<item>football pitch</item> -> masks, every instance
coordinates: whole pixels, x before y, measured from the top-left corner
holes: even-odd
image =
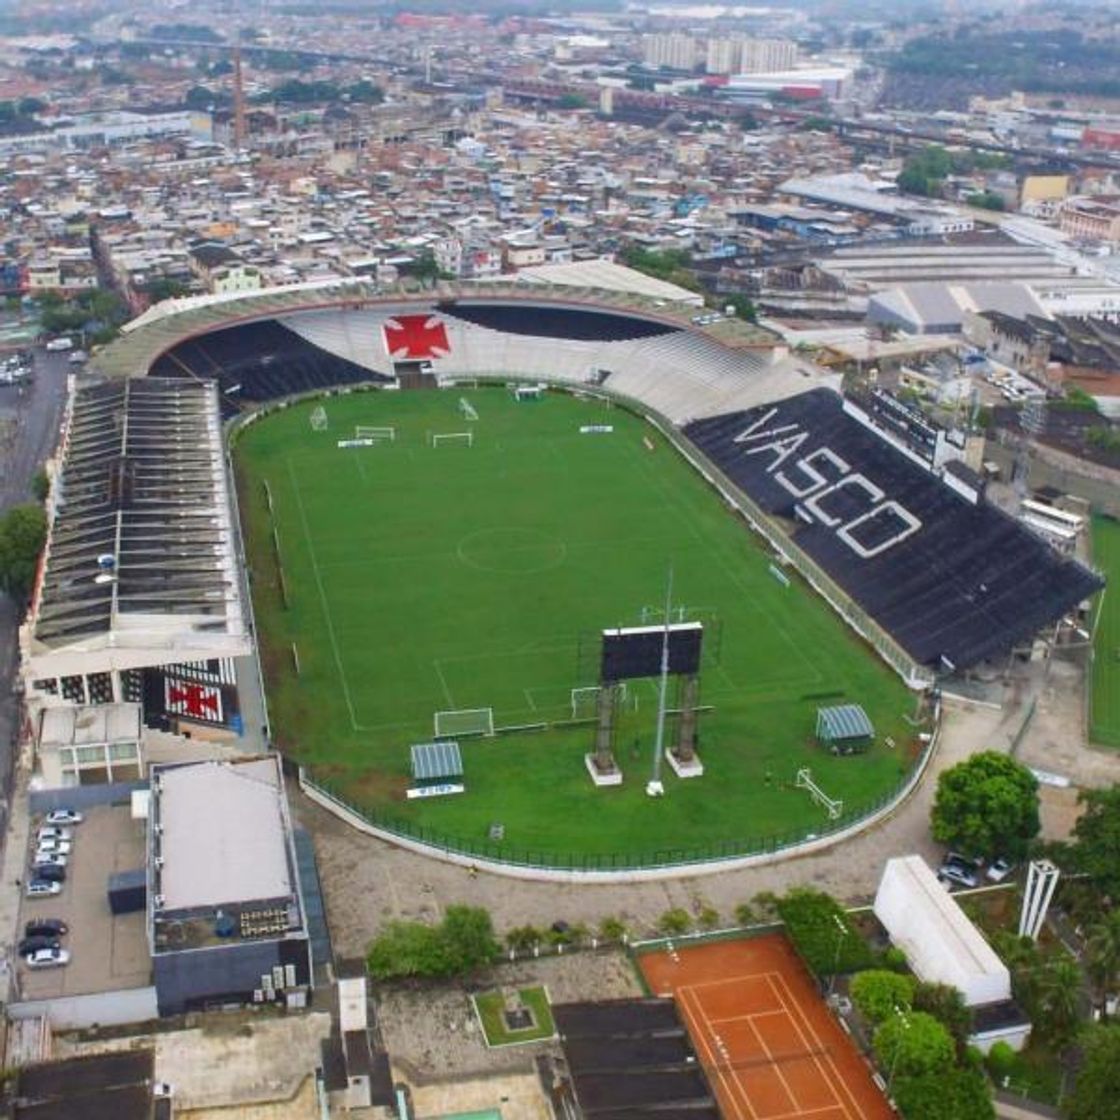
[[[912,695],[800,580],[780,581],[764,546],[650,425],[620,408],[559,394],[520,403],[500,387],[441,391],[356,393],[281,409],[242,432],[235,449],[241,512],[274,739],[318,778],[367,811],[477,843],[501,822],[507,843],[521,850],[604,855],[758,842],[761,838],[825,830],[827,815],[791,783],[799,766],[811,765],[816,782],[848,812],[870,806],[895,788],[913,759]],[[666,797],[653,803],[642,792],[650,772],[657,699],[656,681],[630,681],[615,754],[627,778],[622,788],[595,790],[583,766],[595,734],[591,723],[572,724],[572,689],[596,685],[600,630],[661,621],[669,568],[673,571],[674,617],[705,622],[699,749],[707,775],[685,783],[665,767]],[[436,711],[491,708],[496,728],[544,727],[462,741],[466,794],[407,801],[410,744],[432,740]],[[831,757],[812,740],[818,705],[862,703],[879,733],[867,754]],[[392,427],[396,437],[369,447],[338,448],[360,425]],[[474,439],[431,443],[431,435],[467,431]],[[328,430],[312,431],[311,413],[322,404]],[[580,433],[587,426],[611,426],[611,432]]]
[[[1093,520],[1093,563],[1107,578],[1107,586],[1098,603],[1098,616],[1094,641],[1090,742],[1120,748],[1120,521],[1097,515]]]

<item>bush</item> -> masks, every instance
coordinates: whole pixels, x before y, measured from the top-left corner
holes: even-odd
[[[699,909],[696,919],[698,927],[703,930],[711,930],[716,928],[720,922],[720,914],[715,908],[706,904]]]
[[[599,926],[599,936],[602,940],[611,942],[624,940],[628,932],[628,928],[625,922],[618,917],[608,916],[602,920]]]
[[[1017,1059],[1015,1050],[1006,1041],[997,1041],[991,1048],[985,1059],[985,1064],[994,1082],[1001,1086],[1014,1070]]]
[[[688,911],[679,907],[668,909],[658,920],[658,931],[667,936],[678,936],[688,932],[692,925],[692,918]]]
[[[811,971],[818,976],[852,972],[871,967],[875,962],[871,950],[852,927],[845,912],[829,894],[809,888],[795,888],[777,902],[777,911],[794,946]]]
[[[955,1063],[955,1048],[948,1030],[933,1017],[923,1012],[909,1012],[890,1016],[878,1026],[873,1037],[873,1048],[881,1070],[888,1076],[919,1077],[929,1074],[940,1074],[949,1070]]]
[[[868,970],[857,974],[851,981],[850,990],[852,1001],[862,1014],[873,1024],[881,1023],[898,1009],[910,1010],[915,989],[915,980],[894,972],[882,970]]]
[[[919,1076],[895,1077],[892,1087],[892,1094],[904,1120],[993,1120],[996,1115],[986,1081],[978,1070],[957,1068]]]
[[[920,981],[915,989],[912,1005],[914,1010],[928,1013],[944,1025],[954,1039],[959,1055],[967,1055],[967,1040],[971,1030],[971,1014],[959,990],[950,985]]]
[[[901,973],[908,972],[909,968],[909,964],[905,952],[901,949],[892,945],[885,950],[882,955],[882,963],[885,968],[895,972]]]
[[[756,921],[756,917],[754,909],[749,903],[739,903],[734,910],[734,916],[738,925],[743,926],[750,926]]]
[[[481,908],[459,905],[448,907],[440,924],[435,926],[409,921],[390,922],[382,934],[372,942],[367,957],[367,967],[373,978],[382,980],[412,978],[466,976],[494,962],[500,954],[500,948],[494,937],[489,913]]]
[[[508,931],[505,936],[505,942],[510,949],[519,952],[529,952],[544,939],[541,931],[532,925],[519,926]]]

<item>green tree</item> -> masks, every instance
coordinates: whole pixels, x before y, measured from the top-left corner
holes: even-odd
[[[41,502],[45,502],[50,492],[50,480],[45,468],[40,467],[36,472],[31,481],[31,486],[32,492],[37,501]]]
[[[1081,1038],[1083,1061],[1072,1091],[1065,1104],[1067,1120],[1120,1120],[1120,1026],[1111,1024],[1103,1025],[1093,1024],[1085,1030]]]
[[[664,912],[658,920],[658,931],[667,936],[678,936],[688,932],[692,925],[692,918],[688,911],[680,907],[674,907]]]
[[[367,968],[374,979],[383,980],[446,975],[447,969],[444,948],[437,929],[419,922],[395,921],[389,923],[371,945],[367,957]]]
[[[998,752],[984,751],[943,772],[939,778],[931,820],[934,839],[961,850],[969,856],[1023,858],[1030,842],[1039,832],[1038,783],[1030,770],[1009,756]]]
[[[1037,997],[1039,1012],[1034,1029],[1044,1039],[1060,1047],[1067,1045],[1072,1040],[1078,1025],[1081,1007],[1082,974],[1078,962],[1063,952],[1050,958],[1040,971],[1037,984]]]
[[[896,1077],[892,1086],[892,1094],[904,1120],[993,1120],[996,1115],[987,1082],[981,1073],[976,1069],[954,1068],[917,1076]]]
[[[1074,869],[1089,875],[1100,894],[1120,902],[1120,860],[1116,857],[1120,849],[1120,783],[1107,788],[1083,790],[1078,799],[1083,811],[1074,826],[1074,841],[1069,853]]]
[[[9,595],[18,600],[26,600],[33,587],[40,554],[45,542],[47,525],[46,516],[41,506],[29,503],[11,507],[0,521],[0,584]]]
[[[966,196],[965,201],[967,205],[999,212],[1006,211],[1006,204],[1002,196],[992,191],[984,191]]]
[[[1085,943],[1086,970],[1092,986],[1095,1004],[1104,1016],[1108,996],[1116,992],[1120,976],[1120,909],[1113,909],[1107,913],[1088,930]]]
[[[971,1014],[959,990],[951,985],[920,981],[915,988],[912,1005],[914,1010],[928,1013],[944,1025],[953,1038],[960,1056],[964,1053],[971,1030]]]
[[[598,933],[601,940],[612,942],[622,941],[626,937],[628,930],[626,924],[622,919],[609,915],[600,922]]]
[[[448,906],[439,929],[450,975],[467,975],[492,964],[500,955],[500,948],[495,938],[490,914],[484,908],[461,905]]]
[[[734,308],[734,313],[739,317],[753,323],[757,321],[757,308],[749,297],[740,292],[720,297],[728,306]]]
[[[846,913],[829,894],[810,888],[794,888],[777,902],[777,911],[794,946],[811,971],[818,976],[847,973],[870,967],[875,960],[868,946],[852,927]]]
[[[873,1048],[881,1070],[889,1077],[916,1077],[929,1074],[945,1074],[955,1063],[955,1049],[952,1038],[946,1028],[929,1014],[921,1012],[909,1012],[890,1016],[876,1028],[873,1038]]]
[[[868,970],[857,974],[852,978],[849,989],[853,1003],[872,1024],[880,1023],[899,1010],[905,1011],[910,1009],[915,991],[915,982],[911,977],[884,970]]]
[[[526,925],[510,929],[505,936],[505,941],[508,947],[514,951],[523,952],[531,951],[534,946],[541,944],[544,938],[542,931],[531,925]]]

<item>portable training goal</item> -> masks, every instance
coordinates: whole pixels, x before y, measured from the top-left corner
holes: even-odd
[[[473,447],[473,433],[469,431],[461,432],[435,433],[429,433],[428,438],[430,447],[437,447],[444,443],[453,443],[460,442],[464,443],[469,447]]]
[[[318,406],[310,413],[310,426],[313,431],[323,431],[328,429],[329,424],[327,414],[324,407]]]
[[[516,401],[538,400],[542,399],[545,388],[546,387],[540,384],[531,385],[519,384],[512,384],[510,387]]]
[[[807,768],[802,768],[797,771],[795,782],[795,787],[807,790],[815,803],[824,807],[830,819],[834,820],[840,817],[843,811],[843,800],[834,799],[825,794],[812,778],[811,771]]]
[[[459,400],[459,411],[467,421],[477,421],[479,418],[477,412],[471,403],[465,398],[461,397]]]
[[[437,711],[434,715],[434,731],[436,739],[447,739],[471,735],[494,736],[493,708]]]
[[[355,438],[362,439],[377,439],[386,440],[390,442],[395,442],[396,435],[396,431],[395,427],[389,426],[379,426],[355,425]]]

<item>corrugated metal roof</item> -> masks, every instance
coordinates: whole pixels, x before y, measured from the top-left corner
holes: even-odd
[[[871,738],[874,734],[874,727],[861,706],[852,704],[818,709],[817,718],[817,733],[819,738],[827,741],[862,738]]]
[[[414,780],[427,781],[460,776],[464,773],[458,742],[442,741],[428,744],[416,744],[411,747],[411,766]]]

